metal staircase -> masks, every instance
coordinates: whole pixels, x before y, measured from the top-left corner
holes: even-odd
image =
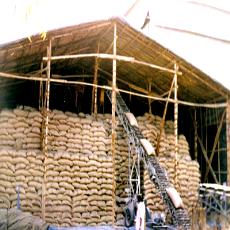
[[[175,208],[173,203],[168,194],[165,188],[172,187],[165,173],[165,169],[161,167],[156,157],[154,156],[149,156],[148,154],[142,145],[140,139],[145,139],[141,132],[139,128],[131,125],[125,113],[131,113],[121,96],[117,90],[116,95],[116,112],[120,121],[122,124],[128,136],[129,140],[135,147],[135,151],[141,161],[143,161],[144,165],[148,172],[150,178],[152,182],[159,191],[162,198],[172,218],[173,225],[179,229],[190,229],[190,220],[188,214],[186,210],[182,208]],[[107,90],[106,93],[111,102],[112,100],[112,95],[111,91]]]

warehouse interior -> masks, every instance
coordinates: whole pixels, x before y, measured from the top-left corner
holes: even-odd
[[[116,39],[116,53],[117,57],[116,70],[116,83],[121,95],[132,113],[137,117],[152,114],[156,117],[165,117],[165,121],[174,121],[175,113],[175,104],[178,105],[178,135],[184,135],[189,146],[190,158],[198,162],[202,183],[215,183],[220,184],[229,183],[227,148],[227,110],[229,91],[198,69],[130,26],[121,18],[114,18],[109,20],[87,23],[48,32],[45,40],[41,39],[39,35],[33,36],[31,42],[26,38],[0,47],[0,85],[1,89],[0,102],[0,110],[12,110],[16,108],[32,107],[42,112],[46,108],[48,99],[50,112],[55,110],[77,114],[82,113],[97,118],[98,114],[112,114],[111,104],[106,95],[106,87],[111,86],[114,76],[112,58],[105,55],[114,55],[114,43]],[[47,97],[47,85],[46,76],[47,69],[50,71],[50,84],[49,97]],[[177,103],[173,100],[175,92],[175,88],[173,84],[175,73],[177,74]],[[48,68],[49,47],[51,47],[50,57],[54,57]],[[114,41],[114,23],[118,32]],[[75,55],[82,55],[87,55],[79,58]],[[175,71],[175,62],[179,69]],[[59,56],[62,58],[54,60]]]

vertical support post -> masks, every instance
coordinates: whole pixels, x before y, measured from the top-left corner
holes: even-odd
[[[94,113],[96,116],[97,112],[97,95],[98,89],[97,91],[98,77],[98,69],[99,61],[97,57],[95,59],[94,77],[93,84],[96,86],[93,86],[92,95],[92,102],[91,113]],[[99,53],[99,44],[98,46],[97,53]]]
[[[149,112],[151,114],[152,114],[151,103],[152,103],[152,99],[148,98]],[[151,95],[151,82],[149,82],[148,87],[148,91]]]
[[[42,189],[42,217],[44,221],[45,219],[45,207],[46,199],[45,201],[46,195],[46,163],[48,155],[48,132],[49,114],[49,106],[50,88],[50,82],[51,64],[51,47],[52,49],[51,38],[49,41],[49,44],[47,48],[47,58],[48,56],[47,65],[47,79],[46,83],[45,100],[45,109],[44,107],[45,115],[45,127],[44,140],[43,151],[45,156],[44,161],[44,177]]]
[[[226,142],[227,148],[227,185],[230,186],[230,101],[228,97],[227,103],[227,107],[226,111],[227,109],[226,118],[226,136],[227,144]]]
[[[197,113],[195,108],[194,113],[194,125],[195,123],[194,128],[194,157],[196,161],[198,159],[198,155],[197,142],[197,135],[198,137],[197,128]]]
[[[115,132],[116,124],[116,118],[115,114],[116,110],[116,64],[117,66],[116,57],[116,48],[117,30],[117,26],[115,21],[114,24],[114,29],[113,48],[113,57],[114,55],[113,62],[113,66],[112,84],[112,144],[111,144],[113,167],[113,206],[113,226],[115,223],[115,186],[116,188],[115,179],[115,148],[116,130]]]
[[[43,106],[44,99],[43,90],[43,81],[40,81],[39,92],[39,109],[40,111],[42,107],[43,109],[44,104]],[[43,63],[43,60],[41,63],[41,70],[40,77],[42,78]]]
[[[177,75],[178,67],[177,63],[174,63],[174,72],[175,70],[174,77],[174,101],[175,99],[174,106],[174,129],[175,147],[175,172],[174,183],[176,187],[177,185],[177,173],[178,155],[178,109],[177,92],[178,88],[177,81]]]

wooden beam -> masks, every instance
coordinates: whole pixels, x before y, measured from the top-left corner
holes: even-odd
[[[209,159],[209,165],[208,165],[207,166],[206,172],[205,174],[204,181],[205,183],[209,172],[209,166],[210,165],[212,164],[213,157],[215,152],[216,146],[217,146],[220,134],[223,124],[226,113],[226,110],[224,110],[224,111],[221,118],[220,123],[218,127],[217,132],[215,137],[213,146],[211,154]]]

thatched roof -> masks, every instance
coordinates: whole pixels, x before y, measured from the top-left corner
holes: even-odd
[[[229,92],[226,88],[216,82],[204,73],[184,60],[133,28],[119,17],[114,19],[92,22],[50,31],[47,34],[47,38],[44,42],[39,35],[32,37],[32,43],[27,38],[8,44],[0,46],[0,71],[4,72],[21,74],[30,76],[36,71],[40,69],[42,58],[46,56],[48,41],[49,38],[53,37],[52,44],[52,56],[74,54],[97,53],[99,45],[99,52],[112,54],[113,34],[113,21],[115,20],[117,24],[117,54],[133,57],[138,60],[173,69],[174,63],[176,61],[182,74],[178,79],[178,99],[197,103],[224,102]],[[162,95],[170,89],[171,82],[173,78],[173,74],[158,70],[153,69],[149,67],[123,61],[119,61],[117,65],[117,69],[118,87],[125,89],[134,86],[147,90],[150,82],[151,84],[151,89],[154,94]],[[94,70],[95,58],[83,58],[79,59],[68,59],[52,61],[52,75],[71,76],[71,80],[75,80],[74,75],[79,80],[79,76],[85,77],[85,81],[92,82],[93,78],[88,76],[93,76]],[[111,80],[112,66],[111,60],[104,59],[99,62],[99,78],[104,83],[106,79]]]

